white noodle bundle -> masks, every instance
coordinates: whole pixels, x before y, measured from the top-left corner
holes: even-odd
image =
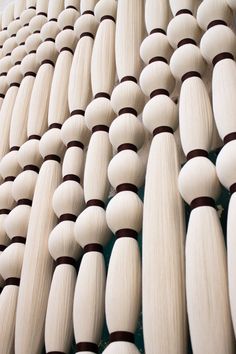
[[[42,137],[39,145],[40,153],[44,157],[44,161],[39,173],[35,191],[29,223],[22,274],[17,310],[16,325],[16,333],[15,350],[16,354],[37,354],[42,350],[44,333],[44,323],[53,267],[52,259],[48,251],[48,237],[56,222],[56,218],[52,209],[52,198],[55,190],[60,182],[61,176],[61,170],[60,163],[64,149],[60,137],[60,129],[61,125],[67,117],[67,106],[66,102],[68,79],[75,41],[73,30],[73,24],[78,15],[76,11],[71,8],[62,12],[58,19],[59,26],[63,31],[56,37],[56,46],[60,53],[55,67],[51,89],[48,120],[49,130]]]
[[[232,14],[225,1],[204,1],[200,6],[198,10],[198,20],[202,28],[207,31],[203,36],[201,42],[201,49],[204,56],[209,63],[213,63],[212,88],[213,107],[215,120],[219,134],[225,145],[222,149],[218,157],[216,166],[218,176],[222,184],[231,191],[232,195],[230,200],[228,212],[227,229],[228,265],[228,274],[231,311],[234,327],[234,331],[236,334],[236,304],[235,297],[236,293],[235,284],[236,275],[235,268],[235,205],[235,193],[234,185],[235,183],[233,159],[236,134],[236,107],[233,93],[236,88],[236,65],[235,60],[236,50],[235,52],[236,39],[235,34],[227,25],[231,24]]]
[[[214,165],[207,159],[212,140],[213,124],[212,111],[206,88],[201,78],[204,72],[205,64],[199,49],[196,45],[199,41],[200,31],[195,19],[190,13],[191,8],[177,8],[181,13],[172,20],[168,27],[168,38],[173,47],[178,47],[171,58],[170,66],[175,77],[182,80],[179,107],[180,134],[183,150],[188,160],[182,169],[179,176],[179,188],[182,196],[187,203],[191,205],[192,210],[189,221],[186,245],[186,276],[187,304],[191,338],[194,353],[199,354],[204,352],[221,354],[234,352],[234,341],[230,316],[227,286],[226,261],[226,252],[223,238],[223,234],[215,207],[215,201],[218,195],[220,188]],[[181,5],[181,1],[177,2]]]
[[[100,0],[95,8],[95,16],[100,23],[94,44],[91,65],[91,70],[92,88],[94,99],[88,106],[86,110],[85,117],[86,124],[92,134],[88,148],[87,156],[85,165],[84,182],[84,192],[87,208],[79,216],[76,222],[75,231],[75,236],[77,241],[84,249],[85,254],[82,259],[77,280],[74,299],[74,309],[73,314],[77,353],[83,352],[92,353],[97,353],[104,323],[105,283],[106,278],[105,271],[105,264],[103,254],[103,248],[110,238],[110,232],[107,225],[104,208],[108,197],[109,188],[109,184],[107,176],[107,168],[112,155],[112,150],[108,135],[109,127],[114,118],[114,114],[109,100],[115,79],[115,27],[116,5],[115,1]],[[85,2],[80,5],[86,6]]]
[[[177,126],[177,108],[174,102],[169,97],[176,85],[168,65],[168,61],[171,55],[171,49],[165,34],[168,21],[169,9],[167,1],[161,1],[146,0],[146,27],[150,34],[143,42],[140,49],[141,57],[147,66],[140,75],[140,84],[143,91],[150,99],[143,111],[143,123],[153,136],[148,159],[144,199],[143,232],[143,324],[145,351],[151,354],[159,353],[168,354],[182,354],[187,352],[187,321],[186,314],[184,256],[184,236],[185,238],[183,207],[178,190],[178,182],[179,165],[177,149],[173,133]]]
[[[119,115],[113,122],[110,128],[109,135],[111,143],[118,153],[112,160],[108,168],[108,175],[111,185],[116,189],[117,193],[107,206],[106,217],[108,225],[117,238],[113,248],[109,264],[105,299],[106,319],[110,335],[110,343],[103,353],[139,353],[134,343],[134,333],[136,328],[141,302],[141,265],[137,237],[142,225],[142,203],[137,194],[138,188],[142,185],[144,177],[144,169],[137,152],[143,144],[144,134],[141,122],[137,119],[137,115],[142,111],[144,101],[142,93],[137,83],[141,67],[141,60],[138,55],[143,35],[143,2],[139,0],[124,1],[120,0],[118,4],[116,34],[116,64],[117,72],[120,83],[113,91],[111,99],[112,108]]]

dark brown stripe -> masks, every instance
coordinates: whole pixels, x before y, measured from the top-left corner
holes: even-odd
[[[40,30],[36,30],[32,33],[35,34],[40,33]]]
[[[213,199],[209,197],[200,197],[195,199],[191,202],[190,206],[192,210],[199,207],[206,206],[212,207],[215,208],[215,203],[214,199]]]
[[[53,61],[49,60],[43,60],[41,63],[41,65],[48,64],[54,67],[55,65]]]
[[[192,77],[196,77],[201,78],[201,77],[200,73],[199,73],[195,71],[191,71],[186,73],[182,76],[181,81],[183,82],[188,79]]]
[[[84,37],[89,37],[93,39],[94,39],[94,35],[92,33],[88,32],[85,32],[80,35],[80,39]]]
[[[36,73],[32,72],[26,72],[24,75],[24,77],[29,76],[36,77]]]
[[[11,54],[12,53],[7,53],[6,56],[10,56]]]
[[[77,11],[79,10],[74,6],[70,5],[65,8],[67,9],[73,9]]]
[[[227,23],[225,21],[218,19],[219,20],[214,20],[209,23],[207,27],[207,29],[211,29],[210,28],[215,26],[218,25],[222,25],[227,26]]]
[[[122,109],[121,109],[118,114],[121,115],[127,113],[132,114],[136,116],[138,115],[136,110],[130,107],[126,107]]]
[[[178,43],[177,48],[178,46],[178,48],[182,46],[187,44],[191,44],[196,45],[196,44],[195,40],[194,40],[190,38],[186,38],[182,40]]]
[[[102,200],[96,199],[92,199],[88,201],[87,200],[86,207],[95,206],[97,206],[102,208],[105,209],[105,204]]]
[[[0,77],[5,76],[8,74],[6,72],[2,72],[0,75]]]
[[[226,59],[230,59],[234,60],[234,56],[230,53],[224,52],[225,53],[221,53],[215,56],[212,61],[213,66],[214,66],[220,61]]]
[[[7,27],[4,27],[3,30],[7,30]]]
[[[153,137],[159,134],[164,133],[169,133],[173,134],[173,129],[171,127],[167,126],[162,126],[155,128],[153,131]]]
[[[226,144],[230,142],[231,141],[236,140],[236,132],[234,132],[227,134],[224,138],[224,144]]]
[[[137,239],[138,235],[138,234],[135,230],[129,229],[122,229],[118,230],[115,234],[117,238],[121,238],[126,237],[130,238]]]
[[[123,77],[120,81],[120,83],[127,81],[131,81],[137,83],[137,79],[135,77],[131,76],[127,76]]]
[[[82,149],[83,150],[84,149],[84,145],[79,141],[72,141],[67,144],[67,148],[74,147],[78,147]]]
[[[40,140],[41,138],[41,136],[34,134],[35,135],[30,135],[28,138],[28,140]]]
[[[67,51],[71,53],[73,56],[74,53],[72,49],[68,47],[63,47],[60,51],[60,52]]]
[[[44,161],[48,161],[51,160],[56,161],[60,163],[61,159],[59,156],[53,154],[49,154],[51,155],[48,155],[44,157]]]
[[[18,146],[13,146],[10,148],[10,152],[13,151],[18,151],[20,147]]]
[[[28,8],[28,9],[32,9],[36,10],[36,7],[35,6],[31,6],[29,7]]]
[[[55,18],[51,18],[49,21],[57,22],[57,19]]]
[[[64,30],[68,30],[66,29],[70,30],[74,30],[74,27],[69,25],[67,26],[66,26],[62,29]]]
[[[175,15],[176,16],[183,14],[188,14],[192,15],[192,12],[190,10],[186,9],[182,9],[178,11]]]
[[[158,95],[164,95],[169,96],[169,92],[167,90],[163,89],[158,89],[154,90],[150,95],[150,98],[152,98]]]
[[[47,38],[43,41],[45,42],[49,41],[55,43],[55,39],[53,38]]]
[[[109,127],[105,125],[97,125],[92,128],[92,133],[94,133],[100,131],[109,132]]]
[[[8,246],[4,245],[0,245],[0,252],[3,252],[6,248]]]
[[[4,285],[5,286],[11,285],[18,286],[20,285],[20,278],[13,277],[9,277],[11,278],[6,279]]]
[[[6,215],[10,213],[11,210],[7,209],[0,209],[0,215],[2,215],[6,214]]]
[[[118,185],[116,188],[117,193],[124,191],[131,191],[135,193],[139,192],[138,191],[138,189],[135,185],[128,183],[125,183]]]
[[[15,61],[15,65],[20,65],[21,63],[21,61],[17,61],[16,63]]]
[[[75,222],[77,218],[77,216],[72,214],[66,213],[68,214],[64,214],[60,216],[59,221],[60,222],[67,221],[71,221]]]
[[[49,130],[52,129],[56,128],[57,129],[61,129],[62,125],[63,124],[57,123],[53,123],[51,124],[50,124],[48,128]]]
[[[25,42],[22,42],[18,45],[22,46],[25,45]]]
[[[36,54],[36,50],[33,50],[28,53],[30,54]],[[36,76],[36,74],[34,72],[33,74]],[[32,74],[32,76],[33,76],[33,75]]]
[[[24,237],[20,236],[14,236],[11,240],[11,244],[17,243],[24,244],[26,243],[26,239]]]
[[[84,253],[95,252],[103,253],[103,246],[99,244],[93,243],[95,244],[89,244],[84,247]]]
[[[40,12],[38,13],[37,14],[37,15],[41,15],[47,17],[47,14],[44,12]]]
[[[68,181],[74,181],[78,183],[80,183],[80,177],[76,176],[78,175],[70,174],[68,174],[63,177],[63,182]]]
[[[11,82],[10,87],[19,87],[21,85],[18,83],[12,83]]]
[[[73,110],[70,114],[71,116],[76,115],[80,115],[84,116],[85,112],[84,110],[76,109],[78,110]]]
[[[94,12],[90,10],[87,10],[83,12],[82,15],[89,14],[94,15]]]
[[[117,342],[125,342],[134,343],[134,334],[130,332],[122,331],[117,331],[112,333],[111,332],[109,339],[110,339],[110,343]]]
[[[16,34],[13,34],[9,37],[13,38],[16,37]]]
[[[76,261],[75,259],[71,257],[63,256],[64,257],[60,257],[56,260],[55,265],[58,266],[63,264],[67,264],[71,265],[76,268],[77,264],[76,265]]]
[[[27,171],[28,170],[33,171],[37,173],[39,173],[39,167],[34,165],[26,165],[25,167],[24,165],[23,171]]]
[[[154,33],[161,33],[165,35],[166,35],[166,31],[161,28],[153,28],[155,29],[151,30],[150,35]]]
[[[17,201],[17,205],[25,205],[32,206],[32,200],[26,199],[21,199]]]
[[[110,20],[114,22],[115,23],[116,22],[114,17],[110,15],[104,15],[106,16],[102,16],[100,20],[100,22],[104,21],[105,20]]]
[[[187,160],[189,160],[196,157],[200,157],[200,156],[208,158],[208,152],[206,150],[200,149],[196,149],[191,151],[187,154]]]
[[[127,143],[123,143],[125,144],[121,144],[117,149],[118,153],[119,152],[126,150],[131,150],[137,152],[137,147],[133,144]]]
[[[14,181],[16,177],[14,176],[7,176],[4,180],[4,182]]]
[[[110,95],[108,93],[102,92],[97,93],[94,97],[95,99],[98,98],[102,97],[105,98],[110,99]]]
[[[149,64],[153,63],[154,62],[158,62],[159,61],[167,63],[167,59],[163,57],[159,56],[155,56],[157,57],[153,57],[149,62]]]
[[[4,100],[5,95],[4,94],[0,94],[0,98],[3,98]]]
[[[231,193],[232,194],[236,192],[236,183],[234,183],[234,185],[233,183],[229,189]]]
[[[81,342],[76,344],[76,352],[91,352],[97,354],[98,354],[98,348],[97,344],[89,342]]]

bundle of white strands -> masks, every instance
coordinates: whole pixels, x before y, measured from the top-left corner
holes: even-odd
[[[190,354],[236,354],[236,164],[236,92],[236,0],[4,0],[0,15],[0,354],[139,354]],[[216,204],[220,195],[225,205],[228,200],[226,234],[224,234]],[[221,195],[221,184],[231,193]],[[217,156],[215,165],[211,160],[212,152]]]

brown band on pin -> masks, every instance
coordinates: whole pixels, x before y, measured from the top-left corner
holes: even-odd
[[[124,191],[130,191],[136,193],[138,192],[138,188],[134,185],[130,183],[125,183],[118,185],[116,188],[117,193]]]
[[[196,44],[195,40],[194,40],[190,38],[184,38],[186,39],[182,39],[177,45],[178,48],[182,46],[187,44],[191,44],[196,45]]]
[[[39,173],[39,167],[34,165],[26,165],[25,167],[24,165],[23,171],[33,171],[37,173]]]
[[[17,61],[16,63],[15,61],[15,65],[20,65],[21,63],[21,61]]]
[[[0,215],[2,215],[6,214],[6,215],[10,213],[11,210],[7,209],[0,209]]]
[[[18,83],[12,83],[11,82],[10,87],[19,87],[21,85]]]
[[[162,126],[155,128],[153,131],[153,137],[159,134],[164,133],[169,133],[173,134],[174,133],[172,128],[168,126]]]
[[[10,56],[11,54],[12,53],[7,53],[6,56]]]
[[[3,252],[6,248],[8,246],[4,245],[0,245],[0,252]]]
[[[115,23],[116,22],[114,17],[110,15],[104,15],[106,16],[102,16],[100,20],[100,22],[104,21],[105,20],[110,20],[114,22]]]
[[[183,14],[188,14],[192,15],[192,12],[188,9],[182,9],[178,11],[175,15],[176,16]]]
[[[66,29],[70,30],[74,30],[74,27],[70,25],[66,26],[62,29],[64,30],[68,30]]]
[[[231,141],[236,140],[236,132],[231,132],[233,133],[230,133],[225,136],[223,142],[224,140],[224,144],[226,144],[230,142]]]
[[[35,34],[40,33],[40,30],[36,30],[32,33]]]
[[[54,67],[55,65],[53,61],[49,60],[44,60],[40,63],[42,64],[40,65],[49,64]]]
[[[166,35],[166,31],[161,28],[153,28],[155,29],[151,30],[150,35],[154,33],[161,33],[165,35]]]
[[[92,133],[94,133],[100,131],[109,132],[109,127],[105,125],[97,125],[92,128]]]
[[[230,59],[234,60],[234,56],[230,53],[226,52],[222,52],[224,53],[221,53],[215,56],[212,61],[213,66],[214,66],[220,61],[226,59]]]
[[[73,56],[74,53],[72,49],[68,47],[63,47],[60,51],[60,52],[67,51],[71,53]]]
[[[137,147],[133,144],[127,143],[123,143],[125,144],[121,144],[117,149],[118,153],[119,152],[126,150],[131,150],[137,152]]]
[[[13,38],[16,37],[16,34],[13,34],[9,37]]]
[[[56,128],[57,129],[61,129],[62,125],[63,124],[57,123],[53,123],[49,125],[48,130]]]
[[[187,154],[187,159],[188,161],[193,158],[198,157],[204,157],[208,158],[208,152],[206,150],[200,149],[196,149],[191,151]]]
[[[34,134],[32,136],[31,134],[28,138],[28,140],[35,140],[33,139],[37,140],[40,140],[41,138],[41,136]]]
[[[84,116],[85,112],[86,111],[78,109],[76,110],[71,111],[70,115],[72,116],[75,115],[80,115]]]
[[[67,148],[74,147],[78,147],[82,149],[83,151],[84,147],[83,143],[82,143],[79,141],[72,141],[67,144]]]
[[[4,27],[3,30],[7,30],[7,27]]]
[[[233,183],[229,189],[231,193],[232,194],[236,192],[236,183],[234,183],[234,185]]]
[[[71,257],[64,256],[62,257],[57,258],[56,262],[55,263],[56,267],[57,266],[64,264],[68,264],[71,265],[76,268],[77,264],[76,265],[76,261],[75,259]]]
[[[118,230],[115,234],[117,238],[121,238],[126,237],[130,238],[137,239],[138,235],[138,234],[135,230],[129,229],[122,229]]]
[[[58,156],[53,154],[49,154],[51,155],[48,155],[44,157],[44,161],[48,161],[51,160],[56,161],[60,163],[61,162],[61,158]]]
[[[102,200],[96,199],[92,199],[88,201],[87,200],[86,207],[95,206],[97,206],[102,208],[105,209],[105,204]]]
[[[201,78],[201,77],[200,73],[199,73],[195,71],[191,71],[186,73],[182,76],[181,81],[183,82],[188,79],[194,77],[196,77]]]
[[[123,77],[120,81],[120,83],[127,81],[131,81],[137,83],[137,79],[135,77],[131,76],[127,76]]]
[[[57,22],[57,19],[55,18],[51,18],[49,21]]]
[[[110,95],[108,93],[102,92],[97,93],[94,97],[95,99],[98,98],[102,97],[105,98],[110,99]]]
[[[28,9],[32,9],[36,10],[36,7],[35,6],[31,6],[29,7],[28,8]]]
[[[25,45],[25,42],[22,42],[18,45],[22,46]]]
[[[80,39],[87,36],[93,39],[94,39],[94,35],[92,33],[88,32],[85,32],[80,35]]]
[[[9,277],[11,278],[6,279],[4,285],[5,286],[11,285],[18,286],[20,285],[20,278],[13,277]]]
[[[94,12],[91,10],[87,10],[83,12],[82,15],[89,14],[94,15]]]
[[[40,12],[38,13],[37,14],[37,15],[41,15],[47,17],[47,14],[44,12]]]
[[[158,95],[164,95],[169,96],[169,92],[167,90],[163,89],[158,89],[154,90],[150,95],[150,98],[152,98]]]
[[[32,72],[26,72],[24,75],[24,77],[29,76],[36,77],[36,73]]]
[[[68,214],[62,214],[59,219],[59,223],[65,221],[71,221],[75,222],[77,218],[77,216],[72,214],[66,213]]]
[[[0,98],[4,98],[6,96],[4,94],[0,94]]]
[[[79,10],[74,6],[70,5],[65,8],[67,9],[73,9],[77,11]]]
[[[84,247],[84,253],[94,252],[103,253],[103,246],[99,244],[93,243],[94,244],[89,244]]]
[[[36,54],[36,50],[33,50],[28,53],[29,54]],[[35,75],[36,77],[36,74],[34,73],[32,74],[35,74],[30,76],[34,76]]]
[[[50,41],[50,42],[54,42],[55,44],[55,39],[53,38],[47,38],[43,41],[45,42]]]
[[[4,180],[4,182],[13,181],[14,181],[16,177],[14,176],[7,176]]]
[[[190,206],[192,210],[199,207],[206,206],[212,207],[215,208],[215,203],[214,199],[213,199],[209,197],[200,197],[195,199],[191,202]]]
[[[32,200],[26,199],[22,199],[24,198],[20,199],[17,201],[17,206],[20,205],[25,205],[32,206]]]
[[[76,176],[78,175],[70,174],[68,174],[63,177],[63,182],[68,181],[74,181],[78,183],[80,183],[80,177]]]
[[[92,352],[96,354],[98,354],[98,348],[97,344],[89,342],[80,342],[76,344],[76,352]]]
[[[11,244],[17,243],[24,244],[26,243],[26,239],[24,237],[20,236],[14,236],[11,240]]]
[[[227,23],[225,21],[218,19],[219,20],[214,20],[209,23],[207,27],[207,29],[211,29],[210,28],[215,26],[218,25],[222,25],[227,26]]]
[[[18,151],[20,147],[18,146],[13,146],[10,148],[10,152],[13,151]]]
[[[159,61],[167,63],[167,59],[163,57],[159,56],[155,56],[157,57],[152,57],[154,58],[150,59],[149,64],[153,63],[154,62],[158,62]]]
[[[136,110],[130,107],[126,107],[122,109],[121,109],[118,114],[121,115],[126,113],[135,115],[136,116],[138,115]]]
[[[110,339],[110,343],[121,341],[121,342],[125,342],[134,343],[134,334],[130,332],[122,331],[118,331],[111,333],[109,339]]]
[[[0,78],[2,76],[6,76],[8,74],[6,72],[2,72],[0,75]]]

